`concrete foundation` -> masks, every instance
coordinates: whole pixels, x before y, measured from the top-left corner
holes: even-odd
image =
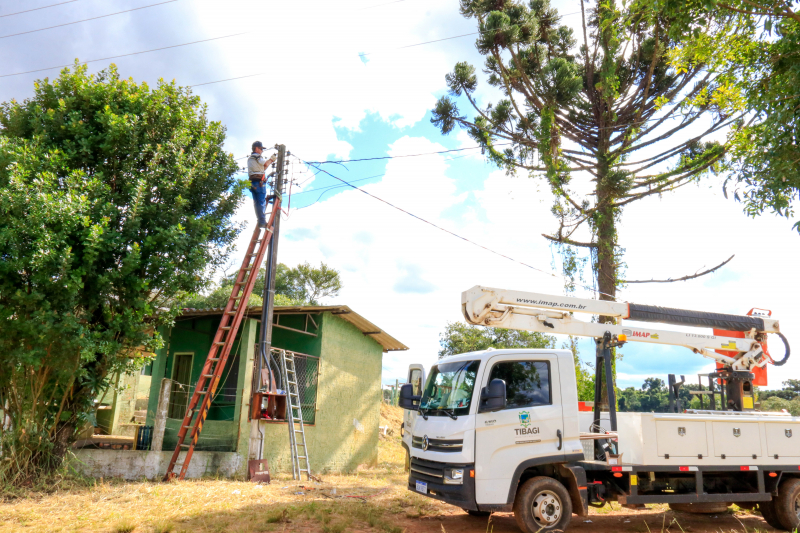
[[[117,478],[128,480],[159,480],[164,476],[173,451],[140,451],[118,450],[79,449],[73,451],[68,461],[68,468],[84,475],[92,477]],[[247,460],[234,452],[213,452],[195,451],[185,478],[218,477],[232,477],[243,474]],[[183,462],[183,455],[179,458],[178,463]]]

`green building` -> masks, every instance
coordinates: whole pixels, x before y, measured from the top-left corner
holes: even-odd
[[[382,354],[389,351],[406,350],[406,346],[346,306],[304,306],[300,307],[276,307],[274,311],[272,347],[297,353],[296,366],[312,472],[347,472],[360,465],[376,465],[381,395]],[[198,452],[234,452],[241,457],[239,472],[246,468],[247,459],[267,459],[272,471],[291,471],[288,428],[286,422],[275,420],[250,420],[251,396],[255,382],[255,368],[261,311],[261,307],[249,307],[240,328],[196,448]],[[148,369],[150,386],[145,425],[153,427],[163,378],[171,379],[166,424],[162,450],[169,453],[175,448],[178,431],[194,386],[198,379],[224,309],[187,309],[168,331],[164,331],[165,345]]]

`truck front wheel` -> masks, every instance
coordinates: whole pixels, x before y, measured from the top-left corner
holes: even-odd
[[[775,517],[786,531],[794,531],[800,527],[800,478],[792,478],[782,482],[779,488],[778,496],[772,501]]]
[[[520,486],[514,501],[513,510],[518,527],[525,533],[534,533],[566,529],[571,519],[572,513],[572,505],[568,491],[560,482],[552,478],[540,476],[528,480]]]

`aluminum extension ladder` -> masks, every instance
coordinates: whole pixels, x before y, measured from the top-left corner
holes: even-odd
[[[286,350],[280,350],[280,357],[282,364],[282,369],[285,380],[287,403],[287,415],[290,437],[290,443],[292,459],[293,479],[302,481],[302,473],[305,472],[309,481],[311,480],[311,472],[304,430],[301,402],[297,380],[294,353]],[[299,423],[299,430],[294,426]],[[303,455],[298,452],[301,447]],[[299,442],[296,434],[300,435]],[[305,468],[302,467],[305,462]]]
[[[191,458],[221,378],[222,373],[231,350],[239,327],[246,311],[248,301],[252,291],[263,259],[272,237],[276,219],[280,212],[280,196],[275,201],[266,229],[256,227],[239,271],[206,360],[190,400],[178,434],[178,441],[163,480],[168,481],[176,477],[184,479]],[[186,452],[182,463],[177,462],[182,451]],[[175,471],[175,467],[180,467],[179,471]]]

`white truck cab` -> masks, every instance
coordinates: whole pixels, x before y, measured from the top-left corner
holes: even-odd
[[[520,481],[526,481],[531,468],[543,465],[560,465],[585,459],[579,438],[578,407],[575,371],[572,353],[566,350],[490,350],[444,358],[432,367],[419,403],[416,421],[404,431],[411,435],[409,488],[416,491],[461,507],[475,515],[510,509],[514,502]],[[487,397],[492,380],[503,380],[505,392],[504,405],[499,408],[490,406]],[[561,516],[572,513],[569,501],[556,505],[548,516],[539,520],[537,530],[551,522],[560,523]]]
[[[608,500],[630,505],[657,503],[748,502],[759,507],[773,526],[789,530],[800,524],[800,452],[789,456],[766,453],[790,438],[793,431],[800,437],[800,418],[762,413],[748,413],[747,420],[730,412],[685,414],[620,413],[619,433],[590,433],[591,420],[579,417],[574,358],[569,350],[532,349],[488,350],[443,358],[431,368],[423,391],[407,384],[401,389],[400,406],[415,417],[405,419],[404,441],[410,452],[409,490],[455,505],[473,515],[485,516],[494,511],[513,511],[519,528],[526,533],[566,529],[573,513],[586,517],[589,506],[602,507]],[[733,443],[751,438],[743,433],[752,429],[757,436],[773,433],[781,438],[754,448],[760,456],[735,457],[709,449],[701,460],[683,453],[695,433],[731,432]],[[606,460],[597,460],[595,442],[612,444]]]
[[[412,434],[409,428],[413,428],[415,421],[419,413],[415,410],[404,410],[403,421],[400,428],[402,441],[402,445],[406,452],[406,471],[410,466],[410,451],[412,443]],[[409,366],[406,383],[412,385],[412,391],[414,396],[421,396],[426,379],[426,375],[424,366],[420,364],[411,364]]]

